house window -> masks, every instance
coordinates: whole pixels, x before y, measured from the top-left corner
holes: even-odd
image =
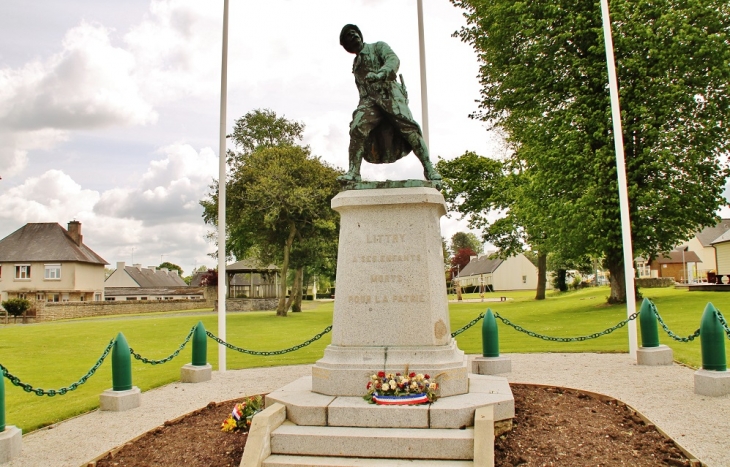
[[[25,293],[18,293],[17,298],[22,299],[27,299],[27,297]]]
[[[47,297],[47,302],[59,302],[60,300],[60,295],[56,293],[57,294],[48,294]]]
[[[99,293],[95,293],[94,300],[95,301],[101,301],[101,294]]]
[[[28,263],[28,265],[16,265],[15,268],[15,278],[23,280],[32,278],[31,277],[31,267]]]
[[[44,267],[44,280],[61,280],[61,264],[45,264]]]
[[[79,298],[79,299],[81,302],[85,301],[85,295],[83,294],[81,294]]]
[[[63,293],[62,296],[62,301],[64,302],[68,302],[69,300],[69,294],[67,293]]]
[[[141,297],[140,300],[148,300],[148,297]]]
[[[523,275],[522,278],[522,283],[525,284],[526,284],[527,280],[527,276],[525,275]]]
[[[45,297],[43,293],[37,293],[36,298],[37,301],[44,301],[45,299]]]
[[[126,297],[126,300],[129,301],[133,301],[137,300],[137,297]]]
[[[104,299],[107,301],[115,301],[115,297],[108,297],[108,296]]]

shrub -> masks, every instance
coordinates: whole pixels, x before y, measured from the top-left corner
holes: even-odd
[[[3,308],[11,315],[16,317],[21,315],[30,308],[30,303],[27,299],[19,298],[15,298],[2,302]]]

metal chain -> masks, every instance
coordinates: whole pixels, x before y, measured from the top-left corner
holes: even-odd
[[[518,325],[516,325],[507,319],[495,312],[494,314],[495,318],[500,319],[505,324],[512,327],[516,330],[527,334],[531,337],[534,337],[549,341],[558,342],[569,342],[584,341],[590,339],[594,339],[611,333],[618,329],[619,329],[638,317],[639,313],[634,313],[625,320],[620,322],[614,326],[603,331],[584,336],[567,338],[563,337],[556,337],[544,335],[527,330]]]
[[[238,352],[258,356],[266,356],[279,355],[298,350],[318,340],[323,336],[332,330],[332,325],[329,325],[320,333],[308,340],[298,345],[286,349],[274,351],[256,351],[244,349],[233,345],[224,341],[210,332],[206,330],[206,334],[212,339],[218,343]]]
[[[700,330],[699,328],[692,334],[686,337],[681,337],[672,332],[665,323],[661,317],[654,303],[650,301],[651,306],[654,313],[658,321],[666,333],[673,339],[677,341],[684,342],[688,342],[692,341],[700,335]]]
[[[451,337],[453,338],[467,330],[471,327],[473,326],[482,319],[485,317],[484,313],[480,313],[478,317],[474,319],[466,325],[458,330],[451,333]]]
[[[31,392],[38,396],[47,396],[52,397],[56,395],[64,395],[68,392],[76,389],[87,381],[97,370],[108,356],[116,340],[112,339],[95,364],[89,371],[76,382],[67,387],[63,387],[57,390],[54,389],[46,390],[39,388],[35,388],[29,384],[23,382],[17,377],[13,375],[0,363],[0,369],[13,385],[21,387],[26,392],[31,393]]]
[[[178,349],[167,357],[163,359],[157,360],[151,360],[144,357],[137,353],[130,347],[130,352],[132,356],[136,359],[141,361],[146,364],[156,365],[159,364],[163,364],[175,358],[180,353],[190,340],[193,335],[197,325],[192,327],[189,333]]]
[[[723,327],[728,338],[729,340],[730,338],[730,326],[729,328],[726,320],[720,311],[720,310],[716,309],[716,314],[719,320]]]

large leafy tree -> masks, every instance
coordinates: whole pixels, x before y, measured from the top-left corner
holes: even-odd
[[[625,301],[624,272],[617,180],[605,54],[598,0],[535,0],[527,3],[508,0],[451,0],[465,11],[467,25],[457,34],[478,52],[482,88],[479,110],[475,116],[505,131],[514,150],[512,158],[530,174],[519,205],[541,222],[543,248],[567,258],[602,258],[610,273],[612,302]],[[716,223],[716,209],[723,203],[722,188],[728,175],[726,160],[729,147],[730,83],[730,5],[724,0],[612,0],[611,10],[621,102],[634,254],[652,257],[669,250],[699,228]]]
[[[457,232],[451,236],[451,251],[455,253],[462,249],[467,248],[478,254],[483,253],[483,245],[479,238],[473,232]]]
[[[450,209],[459,213],[469,221],[469,226],[482,231],[483,240],[492,243],[498,248],[499,256],[504,258],[518,254],[528,245],[537,250],[538,282],[535,299],[545,299],[546,281],[546,261],[547,255],[543,240],[545,236],[540,206],[543,199],[529,195],[531,178],[528,170],[512,159],[501,161],[481,156],[468,150],[464,155],[452,160],[440,160],[437,164],[438,171],[442,174],[444,182],[443,192]]]
[[[255,256],[264,263],[275,262],[281,265],[282,278],[286,278],[290,267],[297,269],[293,290],[301,289],[302,268],[309,263],[318,263],[318,254],[331,255],[331,246],[337,244],[337,217],[330,207],[330,202],[340,189],[336,179],[340,172],[311,154],[309,148],[294,144],[302,139],[303,124],[288,122],[271,111],[254,110],[237,121],[232,135],[237,151],[230,151],[228,155],[231,172],[226,183],[227,195],[226,211],[227,221],[227,253],[240,258]],[[204,220],[210,224],[217,224],[218,200],[217,185],[212,185],[209,197],[201,201],[204,208]],[[282,280],[277,315],[284,317],[296,298],[295,292],[286,300],[287,280]]]

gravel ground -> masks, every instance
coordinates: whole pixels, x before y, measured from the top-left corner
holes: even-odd
[[[661,367],[640,367],[626,354],[505,354],[512,359],[512,372],[506,375],[510,382],[544,384],[582,389],[611,396],[632,406],[709,467],[730,467],[728,440],[730,434],[730,396],[714,398],[694,394],[693,370],[677,364]],[[196,384],[174,383],[142,394],[142,407],[125,412],[117,413],[95,411],[23,436],[23,454],[5,466],[12,467],[61,466],[78,467],[105,452],[169,420],[204,406],[211,401],[219,402],[248,395],[269,392],[311,372],[310,365],[228,371],[222,374],[214,372],[212,381]]]

